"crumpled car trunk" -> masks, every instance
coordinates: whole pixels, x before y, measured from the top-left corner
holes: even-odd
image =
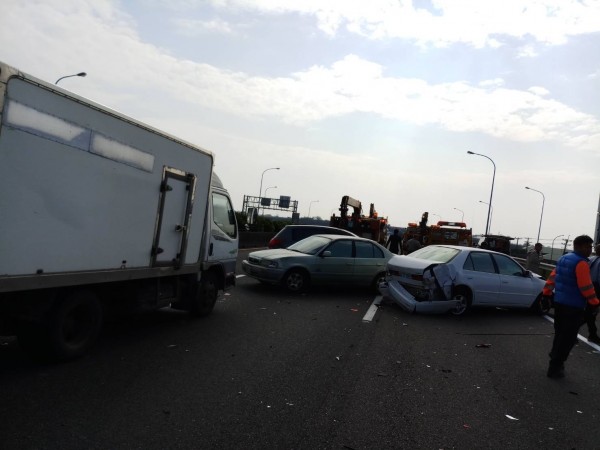
[[[391,260],[388,269],[389,273],[386,277],[386,281],[379,284],[379,291],[383,296],[392,300],[405,310],[411,313],[415,312],[424,313],[445,313],[457,307],[461,303],[457,300],[451,300],[453,287],[456,273],[453,267],[446,264],[432,264],[424,268],[422,272],[422,282],[408,281],[406,274],[401,273],[401,268],[394,268]]]

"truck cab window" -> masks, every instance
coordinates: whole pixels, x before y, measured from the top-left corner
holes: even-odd
[[[213,221],[219,228],[231,238],[235,238],[237,234],[235,215],[233,208],[228,198],[222,194],[214,193],[212,194],[213,201]]]

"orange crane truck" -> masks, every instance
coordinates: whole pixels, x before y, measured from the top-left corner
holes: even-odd
[[[341,216],[332,215],[330,221],[330,226],[347,230],[352,232],[361,237],[367,238],[384,245],[386,240],[387,218],[383,218],[379,217],[373,203],[370,204],[369,216],[362,215],[362,205],[360,201],[348,196],[343,196],[339,210]],[[352,213],[348,214],[350,208],[352,208]]]
[[[418,224],[413,222],[409,223],[407,228],[403,236],[403,245],[410,239],[415,237],[423,246],[437,244],[441,244],[467,246],[472,246],[472,229],[468,228],[465,222],[460,222],[438,221],[437,224],[428,226],[428,212],[423,212],[421,220]]]

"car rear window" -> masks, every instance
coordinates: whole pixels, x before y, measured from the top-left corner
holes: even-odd
[[[288,250],[291,250],[303,253],[310,254],[314,255],[315,254],[326,245],[330,243],[331,239],[321,236],[311,236],[298,242],[297,242],[288,247]]]
[[[409,256],[414,258],[433,261],[442,263],[446,263],[450,261],[457,255],[461,252],[459,250],[446,247],[432,246],[428,246],[411,253]]]
[[[296,228],[292,229],[292,237],[293,241],[298,241],[315,234],[318,234],[318,231],[314,229],[310,228]]]

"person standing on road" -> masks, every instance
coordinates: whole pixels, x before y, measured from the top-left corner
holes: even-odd
[[[406,243],[406,253],[407,255],[421,248],[422,247],[420,242],[415,237],[411,237]]]
[[[543,247],[541,243],[536,243],[534,247],[528,252],[526,260],[526,269],[536,274],[540,274],[540,265],[542,257],[541,251]]]
[[[543,289],[543,295],[550,298],[554,290],[554,326],[555,334],[550,355],[550,361],[547,376],[551,378],[564,378],[564,363],[567,359],[572,348],[576,344],[578,331],[584,320],[584,312],[588,304],[592,311],[597,310],[600,303],[595,293],[590,274],[589,260],[592,250],[593,239],[585,234],[575,238],[573,242],[574,252],[566,254],[559,259],[555,268],[550,275]]]
[[[590,307],[588,303],[585,312],[585,322],[588,328],[588,341],[598,344],[600,344],[600,338],[597,333],[596,317],[598,312],[597,308]],[[595,248],[595,256],[590,259],[590,265],[591,279],[596,293],[596,297],[600,298],[600,243],[596,243]]]
[[[395,254],[402,254],[402,246],[401,239],[399,235],[399,230],[395,229],[392,235],[390,235],[386,243],[385,247],[390,249],[391,252]]]

